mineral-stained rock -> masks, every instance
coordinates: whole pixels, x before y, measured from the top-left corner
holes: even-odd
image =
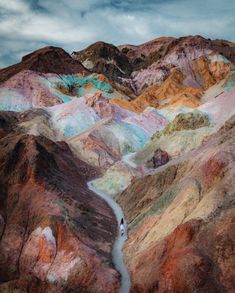
[[[138,269],[141,273],[131,291],[132,292],[193,292],[198,289],[201,292],[232,292],[234,288],[234,275],[232,262],[234,262],[233,251],[229,242],[234,242],[234,225],[232,213],[226,212],[224,216],[219,216],[216,220],[216,222],[206,223],[200,220],[193,220],[179,226],[167,237],[162,241],[159,242],[139,258]],[[152,263],[150,270],[146,270],[143,262]],[[223,251],[227,251],[225,256]]]
[[[234,72],[235,56],[235,44],[226,41],[205,39],[199,36],[190,36],[181,38],[160,38],[138,46],[126,45],[117,47],[101,42],[96,43],[82,51],[69,55],[60,48],[48,47],[36,51],[22,58],[20,63],[0,70],[0,109],[6,112],[0,112],[0,292],[51,292],[55,293],[80,292],[117,292],[121,277],[113,268],[111,252],[116,234],[116,221],[110,207],[99,197],[87,189],[87,181],[92,179],[93,187],[115,198],[123,207],[128,224],[128,237],[124,249],[125,260],[132,277],[132,292],[186,293],[197,292],[234,292],[235,269],[234,200],[235,179],[234,166],[234,116],[225,123],[228,118],[235,114],[235,76]]]
[[[209,126],[210,124],[208,115],[205,113],[196,110],[188,113],[182,113],[178,114],[172,122],[168,124],[164,130],[160,133],[156,135],[158,136],[162,135],[168,135],[176,131],[193,129],[197,129],[203,127]]]
[[[131,62],[134,68],[136,69],[147,66],[147,64],[151,64],[152,62],[157,60],[157,58],[160,58],[165,55],[167,51],[170,44],[174,42],[175,38],[171,37],[160,37],[148,42],[144,43],[140,45],[122,45],[118,46],[118,48],[122,53],[126,55]]]
[[[127,84],[136,94],[137,98],[130,102],[116,99],[114,102],[130,110],[137,111],[141,111],[150,105],[159,108],[163,108],[169,106],[183,105],[193,107],[197,107],[200,101],[203,91],[222,80],[227,76],[235,61],[235,48],[232,43],[207,40],[199,36],[181,38],[164,41],[160,51],[159,45],[162,41],[157,42],[156,51],[153,50],[151,54],[145,56],[131,74],[129,78],[122,79],[122,82]],[[129,48],[121,47],[122,50],[131,56],[137,52],[143,50],[144,44],[133,48]],[[131,50],[135,51],[132,55]],[[154,48],[155,39],[152,48]]]
[[[113,102],[127,109],[138,112],[143,111],[146,107],[151,106],[158,108],[164,108],[170,106],[175,107],[181,105],[188,106],[194,108],[201,104],[200,98],[205,90],[222,80],[227,76],[230,70],[231,66],[230,62],[224,60],[217,55],[210,57],[212,59],[206,59],[202,56],[198,59],[191,61],[193,70],[190,74],[192,75],[191,80],[196,79],[199,81],[195,82],[190,81],[190,76],[186,69],[184,62],[179,68],[175,68],[174,67],[166,72],[161,76],[155,82],[150,80],[148,86],[143,86],[140,92],[141,94],[135,99],[131,101],[122,100],[118,99],[114,99]],[[152,69],[152,74],[155,78],[157,76],[156,71],[162,70],[162,66],[160,69]],[[146,82],[149,78],[145,76],[142,76],[143,82]],[[142,71],[138,74],[144,74]]]
[[[85,49],[81,51],[72,53],[72,57],[76,60],[82,62],[85,67],[92,70],[93,72],[102,73],[107,76],[111,80],[120,81],[119,77],[128,77],[132,70],[132,67],[126,55],[121,52],[114,46],[110,44],[102,42],[98,42],[91,45]]]
[[[0,70],[0,83],[8,79],[14,75],[24,70],[30,70],[35,71],[41,73],[50,73],[63,74],[82,73],[87,74],[90,72],[86,69],[85,69],[79,61],[75,60],[67,53],[63,49],[56,47],[51,46],[42,48],[31,53],[23,57],[21,62],[17,64]]]
[[[226,77],[230,69],[230,63],[225,59],[220,55],[212,55],[209,60],[209,61],[203,56],[192,62],[192,66],[194,75],[197,79],[201,81],[201,85],[204,90],[208,89],[208,88]]]
[[[129,59],[132,63],[137,65],[134,69],[142,68],[146,68],[153,63],[166,56],[167,54],[177,50],[179,54],[182,52],[182,48],[187,48],[187,47],[191,50],[204,48],[209,49],[224,56],[232,62],[235,63],[234,43],[223,40],[212,40],[206,39],[200,36],[187,36],[185,37],[181,37],[177,39],[170,37],[161,37],[137,46],[131,45],[121,45],[117,47],[122,51],[122,53],[126,54]],[[138,65],[136,61],[140,61]]]
[[[111,210],[102,200],[87,189],[85,181],[92,177],[98,176],[99,172],[73,156],[66,143],[55,143],[41,136],[24,135],[20,133],[16,131],[9,133],[0,139],[0,163],[1,167],[0,174],[0,261],[0,291],[10,292],[14,288],[22,292],[28,288],[29,292],[68,292],[80,290],[87,292],[116,292],[118,283],[118,274],[111,266],[111,248],[116,233],[114,216]],[[5,121],[11,115],[10,113],[5,115]]]
[[[44,73],[40,73],[30,70],[23,70],[10,78],[1,84],[0,99],[0,109],[6,111],[24,111],[32,108],[43,107],[47,107],[68,102],[88,94],[102,93],[107,98],[117,97],[125,99],[125,96],[113,89],[109,82],[105,79],[103,75],[91,74],[87,76],[80,73],[78,74],[66,74]]]
[[[149,42],[137,46],[131,45],[122,45],[117,47],[103,42],[98,42],[79,52],[73,52],[72,57],[77,60],[83,62],[84,66],[96,72],[105,74],[108,78],[128,87],[137,95],[142,94],[146,87],[153,85],[166,79],[171,74],[171,69],[175,67],[181,71],[185,77],[184,84],[190,88],[194,87],[200,90],[205,89],[224,78],[230,69],[230,62],[235,63],[235,52],[233,43],[220,40],[213,40],[205,39],[200,36],[188,36],[176,39],[174,38],[159,38]]]
[[[152,159],[146,162],[146,166],[149,167],[154,168],[154,169],[165,164],[169,161],[169,157],[167,152],[165,151],[160,150],[162,149],[159,149],[155,150],[153,157],[151,158]]]
[[[174,106],[182,105],[187,106],[194,108],[200,105],[200,97],[202,93],[198,88],[188,87],[183,84],[184,77],[181,71],[177,70],[173,70],[169,76],[162,84],[158,85],[157,84],[150,86],[140,95],[134,100],[129,102],[121,100],[114,99],[113,103],[119,104],[125,108],[131,110],[138,112],[142,112],[146,107],[150,106],[158,108],[169,106],[169,105]]]
[[[87,105],[95,109],[96,113],[101,117],[103,118],[106,117],[111,117],[112,115],[112,109],[113,108],[109,107],[109,101],[103,97],[102,97],[101,93],[97,93],[96,95],[92,96],[87,99]]]
[[[129,237],[124,250],[128,267],[132,275],[132,292],[193,292],[198,290],[202,292],[234,292],[234,245],[235,241],[234,226],[234,189],[235,185],[234,178],[234,139],[235,121],[234,116],[216,133],[207,137],[200,147],[177,159],[173,159],[167,164],[158,168],[155,173],[141,179],[137,179],[120,195],[118,200],[124,209],[129,225]]]
[[[162,130],[158,131],[153,135],[151,140],[139,151],[134,154],[132,158],[132,161],[139,165],[145,164],[147,161],[147,166],[153,167],[153,159],[155,151],[159,149],[166,152],[171,157],[175,157],[186,153],[192,149],[197,147],[201,145],[203,139],[215,130],[211,125],[210,127],[209,119],[206,113],[205,113],[196,110],[191,112],[178,114],[173,121],[172,121]]]
[[[221,41],[221,43],[209,40],[207,40],[199,36],[189,36],[173,40],[166,46],[168,46],[167,50],[163,50],[164,53],[159,55],[158,52],[154,57],[154,53],[144,60],[140,69],[139,69],[131,73],[132,82],[136,91],[140,94],[145,88],[166,78],[170,72],[169,68],[175,67],[181,71],[186,78],[184,82],[187,86],[201,89],[205,89],[207,84],[212,84],[219,80],[223,79],[226,71],[227,73],[231,65],[230,62],[234,63],[235,58],[234,47],[233,43],[228,43],[226,44]]]

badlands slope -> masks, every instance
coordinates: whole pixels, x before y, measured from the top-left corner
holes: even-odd
[[[128,45],[114,46],[100,41],[79,52],[73,52],[71,56],[61,48],[51,47],[42,48],[22,58],[20,63],[0,70],[0,292],[117,292],[120,285],[120,273],[115,269],[112,257],[112,247],[118,232],[116,220],[112,209],[86,186],[88,181],[98,193],[104,193],[117,201],[123,209],[128,225],[128,237],[123,248],[124,258],[131,277],[131,292],[235,292],[235,272],[234,183],[235,77],[235,44],[222,40],[209,40],[197,35],[180,38],[159,38],[138,46]]]

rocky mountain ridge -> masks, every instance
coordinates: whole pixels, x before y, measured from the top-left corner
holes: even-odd
[[[91,182],[93,189],[110,196],[121,205],[128,223],[128,238],[124,246],[124,259],[131,277],[131,292],[234,292],[234,190],[234,126],[235,104],[235,44],[222,40],[209,40],[197,35],[178,38],[163,37],[140,45],[123,45],[119,46],[98,42],[81,51],[75,52],[70,55],[59,47],[45,47],[23,57],[20,63],[0,70],[0,274],[0,291],[5,292],[98,292],[118,292],[120,274],[114,268],[111,250],[119,229],[112,210],[101,198],[87,188],[87,181]]]

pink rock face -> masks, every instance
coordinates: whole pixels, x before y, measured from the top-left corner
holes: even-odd
[[[132,123],[141,127],[147,131],[151,136],[158,131],[163,129],[164,128],[165,128],[168,123],[168,120],[164,117],[159,114],[158,114],[156,110],[152,108],[147,108],[145,111],[138,115],[134,115],[125,119],[126,122]]]
[[[153,84],[160,81],[164,80],[170,73],[170,69],[174,67],[179,68],[185,77],[184,84],[187,86],[202,89],[204,84],[202,73],[197,77],[193,68],[193,62],[201,57],[205,57],[209,65],[216,61],[216,58],[212,58],[212,51],[204,48],[186,47],[185,46],[181,48],[176,48],[172,51],[168,53],[165,57],[151,64],[148,68],[132,73],[133,81],[139,95],[145,87]],[[224,69],[220,72],[221,80],[225,77],[229,70],[229,66],[224,65],[226,66],[226,74],[223,73]],[[225,58],[220,61],[225,64],[230,62]]]
[[[164,117],[157,113],[157,111],[153,108],[149,108],[140,114],[139,115],[130,111],[124,109],[117,105],[110,103],[108,99],[104,97],[100,94],[98,94],[85,99],[88,106],[92,107],[100,117],[101,119],[109,117],[117,121],[122,121],[127,122],[142,128],[150,135],[153,135],[157,131],[161,130],[168,124],[168,120]]]
[[[101,93],[97,93],[97,94],[91,97],[87,98],[87,102],[86,100],[88,106],[93,108],[98,115],[102,118],[109,117],[111,117],[113,113],[112,114],[112,109],[109,105],[109,102],[107,98],[102,97]]]
[[[3,83],[1,87],[8,89],[13,89],[23,96],[26,100],[28,104],[29,103],[34,107],[44,107],[56,105],[61,103],[57,96],[51,92],[48,87],[45,86],[42,82],[43,76],[36,72],[28,70],[25,70],[15,75]]]
[[[126,110],[118,106],[111,103],[110,102],[108,98],[104,97],[101,93],[98,93],[92,96],[86,97],[86,104],[94,110],[101,119],[111,117],[116,120],[121,120],[133,115],[135,114],[130,111]]]
[[[223,92],[218,96],[199,107],[198,110],[202,111],[207,113],[213,122],[215,122],[220,125],[223,123],[230,117],[235,113],[235,101],[234,97],[235,93],[235,87],[234,87],[229,91],[225,91]]]

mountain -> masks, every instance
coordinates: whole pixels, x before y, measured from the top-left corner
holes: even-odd
[[[82,62],[84,66],[96,72],[104,74],[109,80],[113,80],[132,91],[132,95],[128,94],[135,100],[127,102],[120,99],[114,99],[113,102],[127,109],[137,112],[141,112],[148,106],[158,106],[166,101],[169,105],[177,101],[177,104],[188,105],[192,102],[196,106],[200,104],[198,98],[202,96],[203,91],[207,89],[214,84],[225,78],[230,69],[230,65],[235,63],[234,45],[233,43],[221,40],[213,40],[205,39],[200,36],[190,36],[177,39],[173,38],[159,38],[138,46],[126,45],[115,47],[105,43],[96,43],[90,46],[86,49],[72,54],[73,58]],[[108,52],[112,49],[112,53],[108,55],[103,52]],[[169,82],[171,89],[166,91],[165,88],[169,89]],[[169,95],[172,101],[169,101]],[[138,99],[134,98],[138,95]]]
[[[160,292],[189,292],[194,291],[195,287],[201,292],[224,292],[225,288],[229,291],[234,289],[234,273],[231,265],[234,261],[233,250],[229,245],[234,242],[234,149],[232,145],[234,141],[235,116],[231,117],[217,133],[207,136],[201,145],[194,149],[173,159],[163,167],[157,168],[155,172],[143,178],[135,180],[118,198],[130,225],[129,238],[125,246],[125,255],[129,270],[133,278],[132,292],[145,292],[146,288]],[[173,137],[169,135],[168,144]],[[224,254],[226,250],[226,258]]]
[[[71,74],[75,73],[84,72],[86,75],[89,71],[84,68],[81,63],[72,59],[70,55],[61,48],[57,47],[50,46],[38,50],[27,55],[23,57],[20,63],[11,66],[0,70],[0,83],[8,79],[18,73],[24,70],[31,70],[40,73],[46,73],[67,74]]]
[[[128,77],[132,71],[132,67],[128,57],[124,54],[116,47],[114,45],[102,42],[96,42],[87,48],[81,51],[75,52],[72,53],[72,57],[76,60],[80,60],[86,68],[90,68],[93,72],[102,73],[107,76],[111,80],[118,80],[118,77]]]
[[[70,55],[60,48],[54,47],[42,48],[23,57],[20,63],[0,70],[0,285],[0,292],[118,292],[120,286],[134,292],[233,292],[235,287],[234,280],[235,247],[234,222],[234,197],[235,183],[234,179],[235,79],[235,44],[224,40],[212,40],[197,36],[188,36],[180,38],[161,37],[140,45],[124,45],[116,46],[103,42],[96,42],[83,50],[74,52]],[[120,208],[124,213],[129,235],[122,250],[123,239],[119,234]],[[128,271],[132,282],[128,286]]]
[[[63,284],[67,291],[77,288],[78,284],[80,288],[85,288],[89,285],[90,291],[96,291],[99,286],[105,290],[105,285],[113,288],[117,287],[117,277],[108,266],[111,252],[110,248],[115,236],[115,228],[112,224],[115,220],[110,209],[99,199],[88,193],[86,187],[86,180],[97,174],[96,170],[75,158],[66,143],[55,143],[41,136],[27,135],[12,131],[1,138],[1,230],[0,281],[10,287],[12,286],[23,290],[27,283],[31,292],[35,290],[59,290],[57,282]],[[1,121],[9,121],[9,124],[16,119],[21,119],[11,113],[2,114]],[[110,275],[110,282],[103,283],[103,273]],[[78,276],[76,264],[84,266],[83,272]],[[102,225],[96,226],[96,221],[102,213]],[[90,275],[89,279],[84,279],[84,275]],[[102,261],[103,271],[99,269]],[[28,281],[30,274],[32,278]]]

